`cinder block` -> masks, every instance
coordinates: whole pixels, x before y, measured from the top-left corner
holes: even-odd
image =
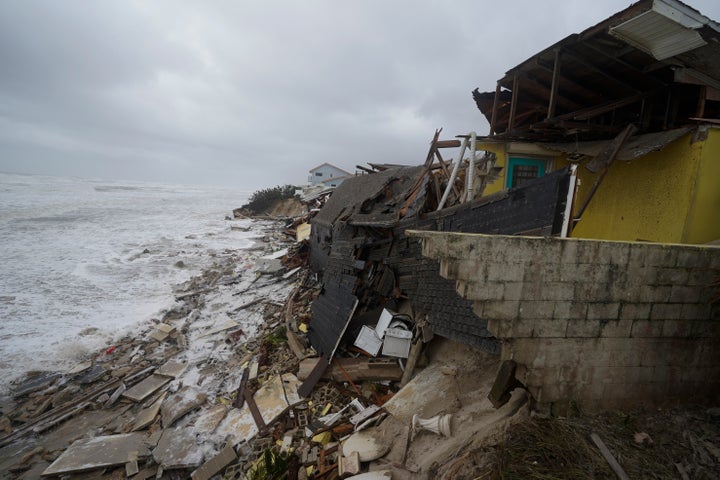
[[[645,285],[640,285],[640,294],[639,298],[641,303],[665,303],[669,301],[672,288],[669,286]]]
[[[627,265],[628,270],[631,271],[636,268],[640,267],[646,264],[645,260],[648,248],[647,249],[648,245],[643,243],[631,243],[630,246],[629,257]]]
[[[519,300],[523,299],[522,294],[525,284],[524,282],[505,282],[504,287],[503,300]]]
[[[576,262],[584,264],[591,264],[598,263],[598,250],[600,242],[589,240],[578,240],[576,250]]]
[[[680,318],[684,320],[702,320],[709,319],[712,306],[708,304],[690,303],[682,304]]]
[[[486,301],[484,304],[481,318],[489,319],[512,320],[518,318],[519,314],[519,309],[521,302],[517,301]]]
[[[686,337],[691,336],[693,329],[693,321],[685,320],[663,320],[662,335],[664,337]]]
[[[682,304],[676,303],[657,303],[652,305],[650,316],[650,320],[656,320],[679,319],[681,315],[682,308]]]
[[[671,267],[675,266],[678,252],[678,246],[658,245],[648,244],[645,259],[645,266]]]
[[[631,336],[632,322],[631,320],[611,320],[607,321],[600,321],[600,337],[616,337],[627,338]]]
[[[574,299],[574,286],[572,283],[564,282],[548,282],[541,283],[540,296],[539,300],[545,300],[566,301]]]
[[[525,265],[524,274],[522,280],[526,282],[541,282],[560,281],[561,264],[557,263],[548,263],[540,264],[537,260],[533,259]]]
[[[699,301],[701,291],[700,288],[683,285],[675,285],[671,287],[671,292],[669,300],[672,303],[695,303]]]
[[[504,283],[488,281],[489,282],[465,282],[464,289],[459,292],[463,298],[466,298],[475,301],[493,300],[500,301],[503,299],[504,287]]]
[[[690,327],[691,331],[691,336],[705,338],[720,338],[720,321],[714,320],[698,320],[693,322],[692,322]],[[717,350],[714,355],[717,356]]]
[[[530,338],[534,337],[534,332],[536,321],[531,319],[516,319],[511,321],[507,321],[508,329],[504,336],[506,338]]]
[[[588,305],[587,316],[588,320],[611,320],[618,319],[619,315],[620,305],[619,303],[589,303]]]
[[[650,318],[651,303],[626,303],[621,305],[619,315],[619,319],[624,320],[646,320]]]
[[[587,318],[587,303],[576,301],[557,301],[553,311],[553,319],[579,320],[583,320]]]
[[[458,271],[460,264],[459,260],[449,259],[442,259],[440,262],[440,268],[439,273],[441,277],[448,279],[458,279]]]
[[[620,300],[613,296],[613,287],[611,284],[603,283],[591,283],[583,284],[579,283],[575,285],[575,299],[590,302],[612,302]]]
[[[579,241],[581,240],[567,238],[569,239],[562,239],[560,243],[561,243],[560,254],[560,263],[564,265],[569,264],[571,265],[579,263],[578,260],[578,244],[583,242]]]
[[[551,319],[549,320],[539,320],[535,321],[533,337],[538,338],[565,338],[568,324],[568,320]]]
[[[597,262],[602,265],[612,265],[625,266],[629,263],[630,249],[630,244],[625,242],[617,242],[600,242],[597,253]]]
[[[523,281],[525,266],[524,264],[507,264],[500,262],[490,261],[487,266],[487,280],[490,281],[500,282],[513,281]]]
[[[662,321],[644,320],[634,320],[631,329],[631,337],[648,338],[656,338],[662,336]]]
[[[600,337],[601,327],[598,321],[582,320],[576,320],[567,322],[566,337],[570,338]]]
[[[717,276],[718,272],[705,266],[701,267],[688,269],[688,275],[687,286],[705,286],[711,284]]]
[[[520,319],[549,319],[553,318],[553,314],[555,302],[549,301],[521,301],[519,304],[519,309],[518,314]]]
[[[672,267],[668,268],[662,267],[657,269],[655,280],[650,284],[661,285],[683,285],[687,283],[689,276],[688,269]]]
[[[465,259],[467,260],[460,261],[457,269],[456,274],[453,278],[457,278],[465,280],[476,281],[484,281],[487,277],[487,270],[488,260],[481,260]]]
[[[632,348],[627,348],[625,349],[611,350],[611,354],[607,357],[609,361],[608,365],[614,367],[640,367],[642,353],[640,350]]]
[[[700,267],[704,266],[705,260],[703,257],[701,249],[693,247],[686,247],[684,248],[678,247],[678,251],[675,266],[683,268]]]

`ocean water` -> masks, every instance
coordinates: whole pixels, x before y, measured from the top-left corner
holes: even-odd
[[[9,174],[0,174],[0,394],[7,389],[11,381],[28,370],[52,370],[65,368],[112,343],[113,339],[130,332],[173,304],[173,287],[199,273],[222,256],[252,246],[255,232],[231,227],[250,227],[249,221],[226,220],[234,208],[246,203],[248,191],[170,185]]]

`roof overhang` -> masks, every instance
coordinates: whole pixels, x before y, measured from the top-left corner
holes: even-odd
[[[609,29],[610,34],[651,55],[657,60],[663,60],[695,49],[707,45],[707,42],[697,30],[707,26],[718,32],[718,25],[698,12],[681,3],[670,0],[654,0],[650,9],[620,24]]]

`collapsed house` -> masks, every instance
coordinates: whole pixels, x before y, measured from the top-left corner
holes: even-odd
[[[328,363],[339,348],[352,351],[365,325],[377,323],[382,308],[403,314],[416,347],[435,333],[501,356],[504,363],[491,399],[500,405],[507,391],[522,383],[539,403],[552,405],[574,400],[590,406],[624,406],[687,400],[714,400],[720,392],[720,348],[716,346],[720,330],[720,247],[703,245],[720,239],[720,130],[720,26],[685,4],[672,0],[643,0],[579,34],[571,35],[506,72],[493,92],[473,91],[474,102],[490,123],[490,136],[465,135],[455,140],[440,140],[437,131],[424,165],[417,167],[372,166],[372,173],[344,181],[312,223],[311,264],[322,275],[324,290],[314,304],[308,339]],[[440,150],[462,145],[455,162],[445,162]]]

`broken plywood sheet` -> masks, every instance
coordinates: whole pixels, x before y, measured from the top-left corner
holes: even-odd
[[[265,423],[270,424],[289,407],[302,401],[297,392],[300,382],[294,375],[288,373],[281,376],[276,376],[261,387],[253,397]],[[258,432],[258,428],[247,405],[240,409],[232,408],[214,433],[224,438],[231,437],[233,445],[254,437]]]
[[[176,421],[191,411],[196,409],[205,403],[207,396],[191,386],[185,386],[175,394],[162,403],[161,410],[162,420],[164,428],[168,428]]]
[[[75,442],[56,460],[42,473],[43,476],[74,472],[79,472],[116,465],[125,465],[132,456],[138,459],[148,457],[150,453],[144,442],[145,434],[138,432],[125,434],[97,437],[89,439],[80,439]]]
[[[164,401],[166,394],[167,393],[163,393],[159,399],[154,402],[151,406],[145,409],[138,413],[136,421],[132,428],[132,431],[137,431],[142,429],[153,423],[159,412],[163,401]]]
[[[195,434],[192,429],[184,428],[169,428],[164,431],[159,441],[152,454],[154,459],[165,470],[185,468],[194,468],[199,466],[203,460],[203,454],[196,442]]]
[[[195,422],[194,426],[197,433],[202,433],[211,434],[225,417],[228,410],[226,406],[221,404],[213,407],[201,414]]]
[[[123,392],[122,396],[136,402],[140,402],[162,387],[170,381],[170,378],[154,374],[153,374],[129,389]]]
[[[289,407],[302,401],[297,391],[301,383],[293,374],[287,373],[280,376],[276,376],[267,382],[258,390],[254,396],[255,401],[266,425],[270,424]]]
[[[161,366],[155,373],[155,374],[169,377],[176,378],[180,375],[185,371],[187,367],[187,363],[181,360],[177,359],[171,359]]]
[[[229,438],[232,444],[236,445],[253,437],[258,433],[258,428],[246,404],[242,409],[234,408],[229,410],[225,418],[217,428],[215,434],[222,438]]]

